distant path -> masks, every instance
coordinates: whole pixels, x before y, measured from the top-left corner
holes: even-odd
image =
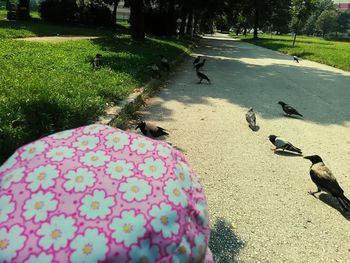
[[[81,36],[66,35],[62,36],[50,36],[36,37],[18,38],[17,40],[29,41],[38,42],[52,42],[52,43],[68,41],[80,40],[95,39],[99,38],[101,37],[93,36]]]
[[[307,191],[315,188],[308,175],[310,162],[301,158],[277,155],[270,150],[272,146],[266,137],[271,134],[277,134],[289,140],[307,154],[319,154],[334,173],[350,199],[350,73],[305,60],[295,64],[290,56],[242,42],[229,39],[223,35],[204,38],[193,56],[202,55],[208,59],[203,71],[213,80],[211,85],[198,85],[191,61],[186,61],[171,78],[166,88],[161,91],[144,114],[146,119],[168,129],[170,133],[168,141],[177,147],[183,149],[189,161],[201,177],[206,190],[216,246],[215,253],[221,257],[221,262],[230,262],[234,259],[244,262],[350,262],[350,224],[337,209],[338,204],[324,193],[320,197],[323,201],[310,196]],[[294,106],[305,116],[304,120],[285,117],[277,103],[280,99]],[[245,121],[245,111],[252,106],[256,111],[260,130],[256,133],[251,132]],[[220,227],[225,234],[216,238],[220,222],[233,227]]]

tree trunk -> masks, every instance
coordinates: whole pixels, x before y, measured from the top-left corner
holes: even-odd
[[[175,0],[169,0],[168,15],[170,19],[169,20],[171,21],[169,27],[168,33],[171,35],[177,34],[176,33],[176,29],[177,27],[175,15]]]
[[[185,2],[184,4],[181,11],[181,22],[179,34],[182,35],[184,35],[185,32],[186,20],[188,12],[188,10]]]
[[[137,40],[143,40],[145,36],[144,27],[144,22],[143,1],[141,0],[131,0],[130,7],[130,13],[131,31],[131,35],[132,39]]]
[[[260,11],[258,7],[257,6],[254,10],[254,33],[253,37],[254,39],[258,39],[258,35],[259,19],[259,15]]]
[[[112,26],[115,26],[117,21],[117,17],[116,19],[117,13],[117,9],[119,2],[119,0],[114,0],[113,3],[113,7],[112,18],[111,20]]]
[[[20,0],[18,5],[17,14],[17,19],[24,20],[29,19],[30,17],[29,11],[30,12],[29,6],[30,0]]]
[[[198,27],[198,19],[196,15],[194,19],[193,29],[193,33],[196,34]]]
[[[191,10],[193,9],[189,10],[188,19],[187,21],[186,32],[187,35],[192,35],[192,31],[193,15],[193,10]]]

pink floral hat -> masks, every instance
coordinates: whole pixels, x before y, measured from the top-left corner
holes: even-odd
[[[182,154],[165,143],[103,125],[91,125],[57,133],[28,144],[18,149],[0,168],[0,262],[183,262],[214,262],[208,246],[209,232],[207,207],[203,189],[196,175],[190,167]]]

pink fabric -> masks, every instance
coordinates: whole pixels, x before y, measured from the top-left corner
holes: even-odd
[[[207,206],[203,190],[196,175],[191,169],[182,154],[165,143],[107,126],[91,125],[54,134],[19,148],[0,168],[0,262],[165,262],[213,262],[211,254],[207,246],[209,237]]]

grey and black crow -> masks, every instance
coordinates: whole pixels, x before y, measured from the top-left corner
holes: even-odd
[[[297,56],[293,56],[293,61],[297,62],[298,64],[299,62],[299,58]]]
[[[97,53],[95,57],[93,62],[93,66],[94,70],[96,70],[100,68],[101,68],[102,64],[102,55],[98,53]]]
[[[204,65],[206,61],[206,59],[203,59],[202,62],[200,62],[194,65],[194,66],[196,69],[197,70],[201,69]]]
[[[199,78],[199,82],[196,83],[200,84],[204,78],[205,81],[206,80],[210,85],[210,79],[203,73],[198,70],[196,70],[197,77]]]
[[[146,67],[149,68],[152,74],[152,77],[156,77],[160,78],[161,76],[159,67],[156,65],[158,64],[152,63]]]
[[[197,65],[195,64],[199,63],[201,57],[200,56],[196,56],[198,57],[193,61],[193,65]]]
[[[246,119],[248,123],[250,128],[254,131],[257,131],[256,120],[255,112],[254,112],[253,108],[250,108],[246,114]]]
[[[160,55],[161,60],[161,64],[163,68],[165,68],[168,72],[170,71],[170,67],[169,63],[167,59],[164,55]]]
[[[306,156],[305,155],[304,159],[309,159],[312,163],[309,173],[313,182],[317,185],[317,191],[313,192],[309,191],[310,195],[314,195],[319,192],[324,191],[330,194],[337,199],[341,207],[345,211],[350,211],[350,200],[346,197],[345,197],[343,189],[341,188],[336,179],[330,170],[323,162],[320,156],[316,155]]]
[[[277,103],[281,105],[284,112],[288,115],[298,115],[302,117],[303,117],[303,115],[299,113],[296,109],[289,105],[281,101],[280,101]]]
[[[289,142],[283,138],[278,136],[272,135],[270,135],[269,138],[270,142],[276,146],[276,149],[273,150],[275,151],[279,149],[282,149],[283,151],[287,150],[291,152],[296,152],[294,153],[302,154],[302,151],[298,148],[294,146]]]
[[[165,130],[165,129],[155,125],[143,121],[139,122],[135,129],[137,130],[139,128],[144,135],[151,138],[156,138],[164,135],[168,135],[168,134]]]

